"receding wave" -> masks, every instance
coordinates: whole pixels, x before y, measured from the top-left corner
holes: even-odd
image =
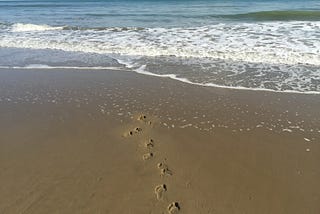
[[[30,54],[21,57],[29,64],[36,65],[48,65],[54,67],[81,65],[85,67],[109,67],[105,63],[105,57],[98,60],[97,56],[103,56],[119,60],[129,61],[129,68],[137,69],[145,64],[145,71],[158,75],[168,75],[174,74],[178,78],[186,79],[191,82],[203,85],[216,85],[232,87],[259,88],[278,91],[320,92],[320,60],[319,56],[320,44],[320,22],[314,21],[292,21],[288,22],[276,21],[262,23],[246,22],[242,23],[236,22],[219,23],[206,26],[182,27],[160,27],[152,28],[118,27],[89,28],[64,26],[57,26],[15,23],[1,28],[0,48],[16,48],[32,50],[45,50],[71,52],[77,52],[82,54],[73,55],[67,62],[64,54],[37,54],[37,60],[30,60]],[[4,66],[15,64],[16,59],[21,55],[14,53],[12,57],[1,59]],[[48,55],[47,60],[43,59],[44,55]],[[26,66],[26,63],[21,63],[20,65]],[[203,75],[198,75],[201,70]]]
[[[243,19],[255,21],[291,21],[289,20],[296,21],[320,21],[320,11],[316,11],[292,10],[287,10],[283,11],[268,11],[254,12],[242,14],[228,15],[221,15],[220,17],[224,18],[235,19],[239,19],[243,20]]]

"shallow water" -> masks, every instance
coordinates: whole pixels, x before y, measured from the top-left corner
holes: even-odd
[[[54,67],[82,67],[103,68],[116,67],[151,75],[166,76],[190,83],[205,85],[260,90],[269,90],[283,92],[320,93],[320,5],[318,1],[261,1],[257,0],[241,1],[150,1],[81,1],[0,1],[0,66],[5,67],[49,68]]]

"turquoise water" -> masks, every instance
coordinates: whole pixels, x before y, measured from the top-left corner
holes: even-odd
[[[203,85],[258,90],[269,90],[283,92],[320,93],[320,1],[255,0],[205,1],[188,0],[164,1],[157,0],[83,1],[36,1],[0,1],[0,67],[47,68],[57,67],[64,68],[73,67],[105,68],[109,67],[129,70],[145,74],[169,77],[190,83]]]

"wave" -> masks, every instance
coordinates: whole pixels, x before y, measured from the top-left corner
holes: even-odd
[[[246,13],[234,14],[226,14],[228,15],[222,14],[201,15],[185,14],[171,14],[167,13],[161,14],[145,14],[127,13],[123,14],[111,13],[91,13],[85,14],[86,16],[99,17],[137,17],[152,18],[159,17],[157,18],[166,17],[174,18],[193,19],[229,19],[233,20],[264,21],[320,21],[320,10],[276,10],[274,11],[263,11]]]
[[[17,4],[11,4],[15,2],[16,1],[9,1],[5,2],[8,4],[5,4],[2,0],[1,4],[2,2],[1,6],[3,7],[10,8],[53,8],[62,7],[71,6],[71,4],[67,5],[68,4],[55,4],[57,3],[53,4],[18,4],[21,2],[17,2]]]
[[[232,19],[236,19],[256,21],[320,21],[320,11],[318,10],[285,10],[281,11],[264,11],[247,13],[241,14],[225,15],[211,16],[214,17],[218,17]]]
[[[262,25],[258,23],[221,23],[209,26],[180,28],[148,28],[126,27],[82,28],[68,26],[57,26],[26,24],[17,23],[3,31],[0,41],[0,47],[17,48],[48,49],[104,54],[114,54],[138,56],[166,56],[227,59],[237,61],[242,61],[259,63],[280,64],[289,64],[293,65],[301,63],[320,66],[319,52],[320,42],[319,43],[320,22],[269,22]],[[33,34],[28,33],[30,30]]]
[[[161,14],[151,13],[146,14],[128,13],[89,13],[85,14],[86,16],[97,17],[113,17],[113,18],[117,17],[121,18],[122,17],[129,17],[134,18],[136,17],[148,19],[149,18],[170,18],[193,19],[229,19],[233,20],[264,21],[320,21],[320,10],[284,10],[282,11],[263,11],[246,13],[234,14],[207,14],[203,15],[185,14],[175,14],[165,13]]]
[[[18,32],[35,31],[48,31],[57,30],[61,30],[64,28],[62,27],[55,27],[47,25],[41,25],[31,24],[15,23],[17,24],[13,24],[12,27],[11,31],[14,32]]]
[[[181,77],[175,74],[158,74],[147,71],[145,64],[132,71],[144,75],[153,76],[163,78],[168,78],[185,83],[198,86],[207,87],[221,88],[235,90],[256,91],[276,93],[287,93],[311,95],[320,95],[320,91],[308,91],[286,90],[276,90],[265,88],[255,88],[239,86],[232,86],[222,85],[211,83],[199,83],[191,81],[189,79]],[[89,67],[75,66],[51,66],[43,64],[32,64],[24,66],[0,66],[0,69],[5,69],[32,70],[55,70],[59,69],[68,70],[75,70],[79,71],[84,70],[99,70],[103,71],[107,70],[126,71],[128,72],[132,70],[131,65],[123,62],[122,60],[117,60],[120,62],[125,64],[125,68],[121,67],[117,67],[109,66],[108,67],[102,66]]]
[[[52,26],[45,24],[40,24],[20,23],[16,23],[12,24],[6,23],[1,23],[0,21],[0,26],[4,26],[5,27],[10,26],[11,28],[11,32],[18,32],[39,31],[52,31],[61,30],[82,31],[105,31],[103,30],[114,32],[137,31],[145,30],[145,28],[139,27],[90,27],[70,26]]]
[[[137,27],[87,27],[69,26],[65,26],[61,27],[61,30],[67,30],[84,31],[103,31],[119,32],[132,31],[139,31],[144,30],[147,28]]]
[[[5,22],[0,22],[0,27],[5,27],[10,26],[10,24]]]
[[[222,88],[227,89],[236,90],[257,91],[267,92],[278,93],[288,93],[299,94],[316,95],[320,95],[320,91],[307,91],[287,90],[277,90],[265,88],[261,88],[257,87],[255,88],[239,86],[230,86],[222,85],[211,83],[199,83],[191,81],[189,79],[181,77],[177,77],[179,76],[175,74],[157,74],[147,71],[146,72],[146,67],[147,66],[143,65],[138,68],[133,70],[137,73],[145,75],[154,76],[162,78],[168,78],[182,82],[193,85],[201,86],[206,87]]]

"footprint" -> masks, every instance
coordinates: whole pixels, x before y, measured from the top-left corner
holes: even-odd
[[[128,137],[135,135],[134,134],[134,132],[133,131],[129,131],[125,133],[121,136]]]
[[[147,119],[146,115],[140,115],[138,118],[138,120],[142,120],[142,121],[146,119]]]
[[[149,125],[153,124],[152,123],[151,121],[147,121],[147,116],[145,115],[140,115],[137,120],[142,121],[148,124]]]
[[[145,147],[149,149],[153,148],[154,146],[154,141],[155,140],[151,139],[145,143]]]
[[[132,136],[137,133],[142,132],[142,128],[138,127],[133,130],[131,130],[124,134],[125,137]]]
[[[138,133],[142,131],[142,128],[138,127],[136,129],[135,127],[135,132]]]
[[[172,175],[172,172],[171,171],[166,164],[162,163],[158,163],[157,166],[160,170],[160,175],[163,176],[168,175]]]
[[[156,186],[154,191],[158,200],[162,200],[164,194],[167,190],[167,188],[165,184],[161,184],[161,185]]]
[[[145,154],[144,154],[142,158],[144,159],[142,160],[148,160],[152,158],[153,157],[153,153],[147,153]]]
[[[174,214],[178,213],[179,209],[180,211],[180,206],[178,202],[172,202],[167,208],[169,214]]]

